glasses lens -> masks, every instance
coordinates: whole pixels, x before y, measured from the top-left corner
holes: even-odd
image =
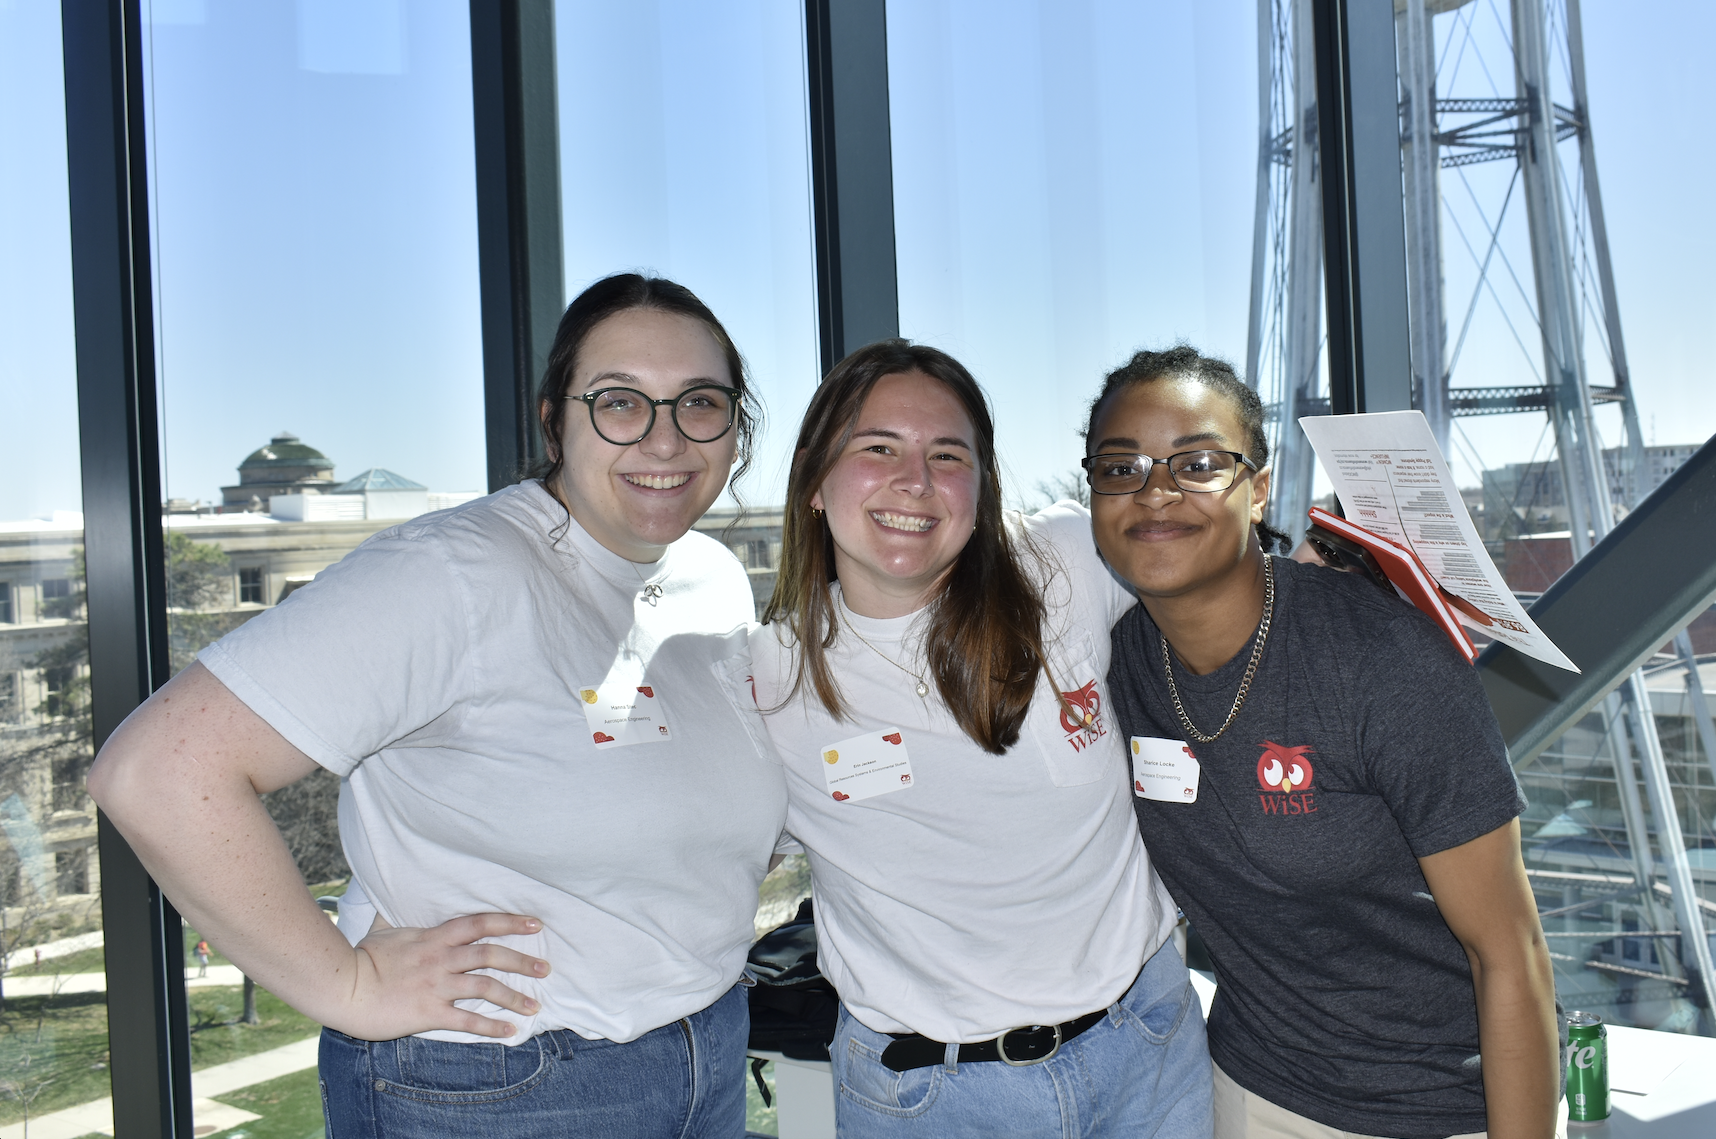
[[[590,402],[592,421],[599,434],[610,443],[625,445],[641,440],[647,433],[651,424],[653,407],[642,393],[627,389],[616,388],[600,391]]]
[[[1088,468],[1088,480],[1094,492],[1101,494],[1122,494],[1135,493],[1144,487],[1152,462],[1148,457],[1133,455],[1099,455],[1092,458]]]
[[[726,433],[733,421],[733,399],[726,391],[716,387],[692,388],[682,395],[674,406],[674,419],[682,434],[694,442],[712,442]]]
[[[1231,454],[1219,451],[1193,451],[1175,455],[1169,461],[1170,471],[1176,483],[1184,490],[1199,492],[1209,492],[1225,490],[1232,485],[1237,467],[1236,461]]]

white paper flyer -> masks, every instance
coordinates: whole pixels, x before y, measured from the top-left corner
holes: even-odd
[[[1578,673],[1579,668],[1530,620],[1488,555],[1463,502],[1447,464],[1421,411],[1394,412],[1300,418],[1300,422],[1352,523],[1409,547],[1444,591],[1466,602],[1480,617],[1456,606],[1462,623],[1541,661]]]

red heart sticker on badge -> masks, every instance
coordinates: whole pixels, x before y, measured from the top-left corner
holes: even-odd
[[[844,793],[837,791],[832,792],[833,799],[837,801],[846,801],[850,799],[850,796]]]
[[[614,742],[615,738],[602,732],[598,731],[593,734],[594,742],[598,744],[610,742]]]
[[[902,744],[902,738],[900,733],[895,732],[882,736],[884,741],[894,745],[898,745]]]
[[[1134,786],[1138,793],[1145,793],[1145,789],[1140,781],[1135,780]]]
[[[637,691],[646,697],[653,699],[653,687],[647,686],[638,686]]]

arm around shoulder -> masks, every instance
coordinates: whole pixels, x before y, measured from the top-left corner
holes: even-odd
[[[254,980],[309,1017],[354,1036],[383,1040],[439,1027],[500,1037],[511,1033],[510,1025],[455,1008],[451,1001],[479,997],[520,1012],[534,1011],[522,996],[491,978],[467,973],[483,967],[544,976],[547,964],[495,945],[466,944],[480,937],[529,932],[540,926],[533,919],[495,914],[457,919],[433,930],[388,930],[351,947],[315,905],[259,796],[302,778],[317,766],[198,663],[176,677],[133,712],[103,747],[89,775],[88,790],[180,912]]]

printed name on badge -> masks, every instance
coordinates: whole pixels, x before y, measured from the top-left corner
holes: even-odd
[[[819,753],[820,763],[831,797],[838,802],[856,801],[909,788],[913,785],[913,776],[907,747],[899,728],[887,728],[823,746]]]
[[[1131,737],[1130,746],[1135,795],[1153,801],[1191,804],[1196,802],[1202,768],[1185,741],[1148,737]]]
[[[578,693],[594,745],[599,749],[670,741],[672,737],[659,696],[654,687],[629,681],[612,680],[595,685],[580,686]]]

